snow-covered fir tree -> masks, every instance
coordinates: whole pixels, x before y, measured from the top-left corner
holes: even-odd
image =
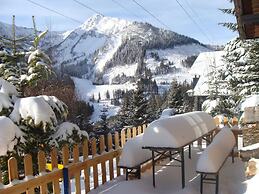
[[[45,31],[39,34],[35,26],[34,22],[35,34],[33,41],[32,40],[33,44],[30,51],[28,53],[24,47],[26,39],[25,37],[16,37],[15,17],[13,15],[13,27],[12,29],[13,33],[12,40],[4,37],[0,37],[0,41],[4,44],[3,49],[0,53],[0,76],[14,84],[18,89],[22,96],[24,87],[37,84],[38,81],[47,78],[52,72],[50,66],[51,62],[50,58],[39,48],[39,44],[41,39],[46,35],[47,31]]]

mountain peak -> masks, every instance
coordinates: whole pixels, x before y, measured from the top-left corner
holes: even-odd
[[[91,17],[82,25],[79,27],[83,30],[94,30],[100,33],[108,35],[116,34],[122,30],[124,28],[132,23],[132,22],[122,19],[112,17],[108,17],[97,14]]]

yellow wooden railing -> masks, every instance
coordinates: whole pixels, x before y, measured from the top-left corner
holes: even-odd
[[[23,193],[30,194],[35,193],[35,191],[42,193],[48,193],[48,190],[52,190],[53,193],[58,194],[61,192],[61,188],[64,180],[64,168],[68,173],[68,188],[72,188],[70,179],[74,179],[73,184],[74,182],[75,193],[80,194],[83,186],[85,189],[85,193],[88,193],[92,188],[96,188],[101,184],[107,183],[107,173],[110,181],[124,173],[116,167],[118,163],[122,148],[125,144],[127,140],[140,134],[145,130],[146,125],[125,129],[120,132],[116,132],[113,134],[109,133],[106,138],[102,134],[98,139],[92,138],[90,141],[86,140],[80,145],[74,145],[71,151],[68,145],[66,145],[58,152],[56,148],[52,149],[49,155],[40,150],[38,153],[38,173],[33,172],[32,156],[27,153],[24,157],[24,173],[18,170],[17,160],[13,157],[8,160],[8,174],[9,184],[4,185],[2,181],[2,173],[0,170],[0,194],[8,194]],[[94,185],[91,188],[91,178]],[[81,182],[82,177],[84,177],[83,185]],[[97,147],[97,139],[99,143]],[[80,176],[83,172],[84,176]],[[99,165],[101,168],[97,169]]]

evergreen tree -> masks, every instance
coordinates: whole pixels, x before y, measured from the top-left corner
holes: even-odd
[[[106,99],[110,99],[110,94],[108,89],[106,92]]]
[[[132,125],[136,126],[141,125],[145,123],[148,123],[149,119],[149,116],[147,108],[148,108],[148,102],[145,97],[144,92],[142,89],[138,88],[134,91],[133,95],[132,104]]]
[[[171,85],[168,96],[167,97],[167,107],[172,108],[174,108],[175,109],[177,113],[181,113],[182,112],[183,104],[182,89],[179,83],[175,80],[174,80]]]
[[[97,102],[99,103],[101,99],[101,96],[99,91],[98,96],[98,101]]]
[[[120,123],[119,124],[121,127],[130,125],[132,124],[132,120],[131,120],[133,112],[132,111],[133,107],[132,104],[133,98],[132,100],[133,96],[133,91],[131,90],[132,91],[127,91],[123,98],[123,103],[121,109],[119,113],[119,119],[118,119]]]

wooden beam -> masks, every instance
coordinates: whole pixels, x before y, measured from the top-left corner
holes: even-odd
[[[259,24],[259,14],[252,14],[248,15],[242,15],[241,18],[243,24]]]

